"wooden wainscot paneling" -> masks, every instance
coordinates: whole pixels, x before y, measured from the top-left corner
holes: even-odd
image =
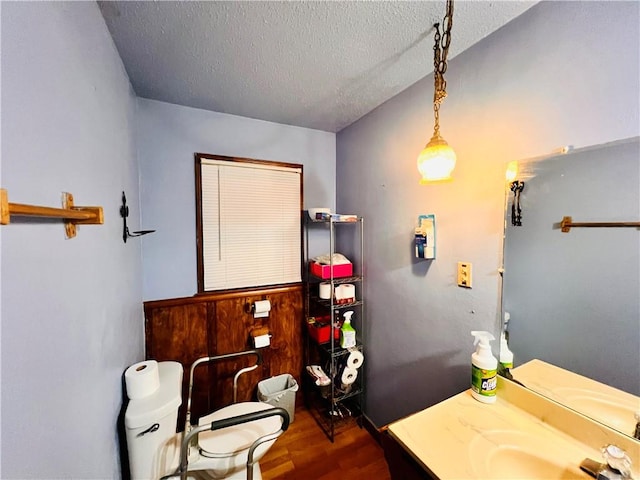
[[[271,344],[267,354],[271,376],[287,373],[293,374],[300,385],[303,368],[303,358],[302,333],[303,319],[302,290],[285,292],[268,296],[272,307],[269,324],[271,336]]]
[[[253,348],[249,343],[249,335],[255,324],[261,325],[265,322],[261,319],[255,319],[250,311],[250,306],[254,301],[261,300],[261,296],[241,296],[243,297],[227,298],[216,301],[216,327],[215,344],[212,349],[218,354],[223,354],[237,352]],[[232,385],[233,377],[238,370],[255,362],[254,357],[248,357],[216,364],[217,381],[214,387],[214,408],[232,403]],[[249,401],[255,399],[255,391],[257,383],[269,374],[267,355],[264,355],[264,364],[256,370],[244,374],[239,378],[238,387],[238,401]]]
[[[174,305],[145,306],[145,327],[146,355],[147,359],[154,359],[158,361],[176,361],[182,364],[184,370],[183,379],[183,404],[180,411],[179,420],[179,426],[184,424],[188,386],[189,369],[192,363],[199,358],[208,356],[208,327],[207,304],[203,303],[189,304],[185,303]],[[204,411],[209,405],[209,393],[206,367],[199,367],[195,375],[193,399],[194,410]]]
[[[271,346],[262,349],[264,364],[254,371],[241,376],[238,385],[238,401],[256,400],[258,381],[284,373],[291,373],[300,383],[303,366],[302,336],[303,312],[302,285],[296,284],[276,288],[203,294],[190,297],[144,302],[147,359],[162,361],[171,360],[180,362],[184,367],[183,402],[179,418],[179,427],[184,424],[190,365],[199,358],[254,349],[251,334],[255,330],[262,332],[268,330],[271,335]],[[196,371],[192,407],[192,422],[204,414],[232,403],[232,390],[233,375],[240,369],[253,363],[253,357],[244,357],[237,360],[199,366]],[[254,301],[269,300],[272,306],[267,318],[254,318],[251,308]]]

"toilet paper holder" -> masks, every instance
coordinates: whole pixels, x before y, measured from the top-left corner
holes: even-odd
[[[254,318],[263,318],[268,317],[271,309],[270,301],[265,299],[266,300],[260,300],[245,304],[245,309],[246,313],[253,314]]]
[[[272,336],[269,331],[268,327],[262,327],[253,330],[249,333],[253,342],[254,348],[261,348],[268,347],[271,343],[271,338]]]

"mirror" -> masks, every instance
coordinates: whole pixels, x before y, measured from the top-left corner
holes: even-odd
[[[514,355],[514,377],[526,386],[629,435],[633,435],[634,411],[640,409],[640,276],[640,182],[640,137],[628,139],[536,159],[517,162],[518,172],[514,180],[525,184],[520,190],[508,182],[506,190],[507,200],[505,228],[503,288],[503,311],[509,313],[506,327],[510,348]],[[581,397],[579,402],[571,402],[570,390],[557,391],[542,377],[528,385],[524,378],[518,378],[518,365],[537,359],[613,387],[600,396],[574,390],[573,397]],[[623,404],[625,408],[622,414],[629,417],[628,424],[607,420],[612,414],[611,409]],[[588,404],[596,402],[604,415],[592,414]],[[609,226],[570,226],[592,222],[617,224]],[[563,217],[572,217],[566,232],[561,229]],[[621,395],[618,400],[607,395],[617,392]]]

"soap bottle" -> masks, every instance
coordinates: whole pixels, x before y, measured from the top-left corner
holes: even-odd
[[[477,345],[477,349],[472,355],[472,364],[471,395],[477,400],[484,403],[494,403],[496,399],[497,375],[497,367],[498,361],[492,354],[491,347],[489,341],[496,339],[489,332],[483,331],[472,331],[471,333],[475,338],[474,345]]]
[[[501,334],[500,345],[500,354],[499,352],[500,363],[504,369],[509,369],[513,368],[513,354],[508,347],[508,343],[506,338],[504,330]]]
[[[343,314],[344,320],[342,326],[340,330],[340,346],[343,348],[351,348],[356,346],[356,333],[355,329],[351,325],[351,318],[354,312],[352,311],[348,311]]]

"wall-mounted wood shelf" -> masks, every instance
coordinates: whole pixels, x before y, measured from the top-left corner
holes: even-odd
[[[15,216],[25,216],[45,218],[58,218],[63,220],[65,225],[65,231],[67,238],[72,238],[76,236],[76,225],[83,224],[103,224],[104,222],[102,206],[75,206],[72,194],[64,192],[62,200],[63,208],[58,208],[48,207],[26,204],[10,203],[8,200],[8,192],[4,189],[0,189],[0,224],[5,225],[10,224],[10,217]]]
[[[625,227],[640,228],[640,222],[574,222],[572,221],[572,217],[568,216],[564,216],[560,224],[561,231],[565,233],[569,232],[571,228],[594,227],[606,228],[617,227]]]

